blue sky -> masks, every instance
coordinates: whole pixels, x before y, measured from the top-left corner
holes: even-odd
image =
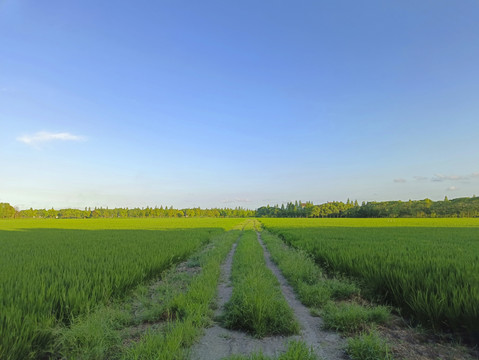
[[[0,0],[0,200],[22,208],[106,206],[251,207],[297,200],[319,203],[350,198],[360,201],[456,198],[479,193],[479,4],[476,0],[452,1],[180,1],[27,1]]]

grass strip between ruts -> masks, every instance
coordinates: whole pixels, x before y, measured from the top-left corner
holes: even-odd
[[[276,357],[267,356],[261,353],[261,352],[248,355],[234,355],[224,359],[225,360],[321,360],[314,353],[312,349],[309,349],[305,343],[300,341],[291,341],[288,346],[286,352]]]
[[[291,309],[284,298],[279,286],[278,281],[272,272],[267,268],[264,257],[263,250],[257,239],[256,233],[248,229],[244,234],[238,245],[233,259],[232,280],[234,288],[231,299],[225,306],[224,322],[227,327],[246,331],[259,338],[269,335],[288,335],[298,333],[299,327]]]

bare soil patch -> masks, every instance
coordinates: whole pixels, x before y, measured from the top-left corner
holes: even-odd
[[[379,333],[391,346],[395,359],[430,360],[444,359],[445,360],[479,360],[479,349],[474,349],[469,347],[452,344],[450,340],[446,340],[432,334],[422,333],[407,326],[406,322],[402,318],[396,317],[385,326],[378,327]]]
[[[151,330],[158,331],[165,326],[166,322],[173,319],[174,314],[165,312],[159,315],[154,319],[150,319],[140,320],[141,313],[145,310],[145,305],[148,306],[147,303],[160,303],[166,300],[162,299],[161,289],[168,283],[175,287],[177,293],[185,290],[190,280],[201,272],[201,267],[189,263],[189,259],[178,264],[173,271],[164,276],[164,274],[160,275],[158,279],[149,284],[146,291],[148,295],[140,297],[133,302],[131,310],[133,314],[136,323],[123,329],[123,345],[127,347],[134,343],[139,341],[142,335]],[[181,282],[174,278],[179,276],[183,277]],[[148,300],[146,304],[144,300]],[[173,294],[168,297],[173,297]]]

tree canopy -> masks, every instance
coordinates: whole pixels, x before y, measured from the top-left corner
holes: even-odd
[[[336,201],[315,205],[311,202],[296,201],[281,205],[263,206],[255,210],[245,209],[241,207],[231,208],[219,208],[203,209],[199,207],[182,209],[177,209],[171,207],[122,208],[87,208],[83,210],[70,208],[57,210],[53,209],[30,209],[18,211],[8,203],[0,203],[0,219],[17,218],[63,218],[67,219],[76,218],[161,218],[184,217],[236,217],[240,218],[251,217],[293,217],[326,218],[353,217],[357,218],[412,217],[479,217],[479,197],[474,196],[448,200],[447,196],[443,201],[433,201],[429,199],[402,201],[363,202],[360,206],[357,201],[346,200],[346,202]]]

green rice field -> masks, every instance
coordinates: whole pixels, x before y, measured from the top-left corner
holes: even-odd
[[[240,223],[242,219],[135,219],[31,220],[5,220],[0,222],[0,359],[25,359],[39,357],[51,341],[53,327],[60,323],[68,324],[72,318],[91,311],[97,306],[121,298],[138,284],[158,275],[208,242],[214,236],[232,228]]]
[[[57,326],[70,324],[83,315],[93,313],[99,306],[111,304],[126,297],[136,288],[161,274],[206,246],[217,244],[225,233],[233,228],[247,230],[243,219],[193,218],[171,219],[92,219],[78,220],[46,219],[0,220],[0,359],[36,359],[48,356]],[[403,315],[437,330],[451,331],[477,343],[479,331],[479,219],[262,219],[263,226],[300,252],[291,252],[299,256],[309,256],[328,273],[345,274],[359,281],[362,293],[378,301],[397,307]],[[321,286],[334,298],[338,289],[334,281],[326,282],[317,270],[303,294],[311,304],[322,304],[321,299],[313,298]],[[210,275],[212,284],[201,306],[207,309],[214,294],[220,262],[239,234],[228,233],[219,257],[215,261],[215,269]],[[253,232],[247,232],[236,257],[246,264],[251,261],[254,253],[262,254]],[[235,299],[244,300],[247,294],[239,285],[246,270],[239,270],[237,259],[234,266]],[[147,337],[130,350],[131,354],[142,353],[143,346],[150,352],[158,351],[153,344],[160,338]],[[289,254],[278,239],[273,254]],[[188,291],[184,300],[176,302],[189,309]],[[282,259],[283,263],[295,269],[294,259]],[[274,245],[271,235],[264,234],[269,247]],[[241,258],[242,250],[249,249],[254,252]],[[252,280],[248,280],[243,289],[249,289]],[[325,284],[315,284],[319,276]],[[256,223],[248,221],[249,231]],[[352,293],[358,290],[350,283]],[[197,327],[205,321],[195,321]],[[268,300],[262,305],[269,307]]]
[[[365,292],[377,300],[385,302],[401,309],[401,313],[432,328],[451,331],[475,342],[479,339],[479,219],[467,219],[260,219],[268,230],[280,236],[285,242],[310,254],[318,264],[330,272],[346,274],[358,279],[363,285]]]

